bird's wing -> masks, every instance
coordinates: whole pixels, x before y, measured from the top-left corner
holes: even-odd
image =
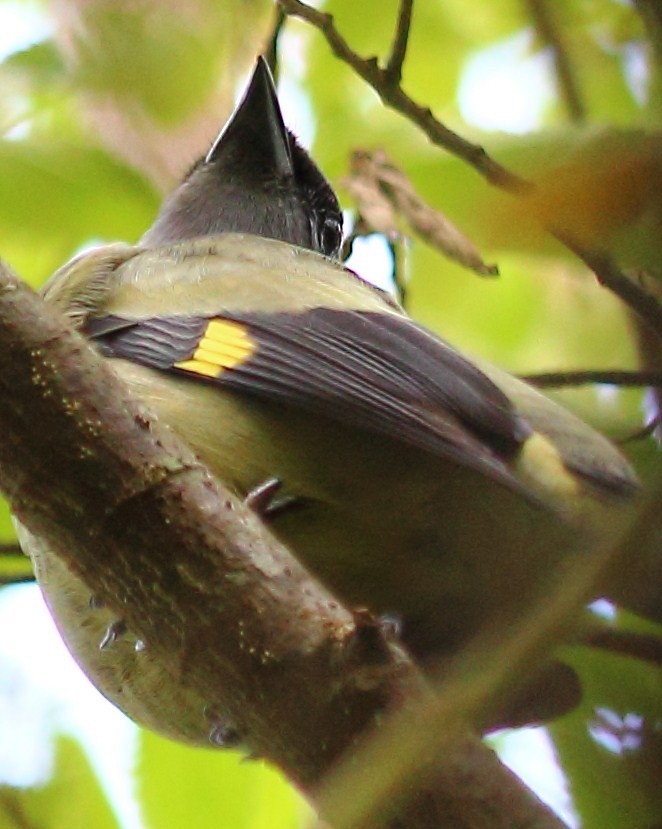
[[[175,372],[246,395],[319,414],[354,428],[376,433],[477,470],[518,491],[526,490],[508,464],[532,432],[505,396],[485,375],[451,347],[405,317],[394,314],[365,311],[316,308],[296,313],[224,313],[214,318],[167,315],[135,321],[113,316],[88,320],[86,331],[107,356],[123,358],[165,371]]]

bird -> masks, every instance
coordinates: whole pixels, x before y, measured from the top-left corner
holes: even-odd
[[[243,99],[207,154],[192,166],[136,246],[117,242],[80,255],[55,273],[41,292],[45,302],[60,310],[99,350],[143,403],[184,439],[227,487],[251,504],[290,551],[350,608],[366,608],[378,618],[396,618],[401,639],[423,666],[454,655],[481,633],[508,629],[524,604],[533,606],[567,570],[566,565],[609,537],[614,525],[631,517],[638,501],[639,481],[628,461],[605,437],[532,387],[484,361],[470,359],[410,318],[396,300],[339,263],[343,216],[333,189],[308,153],[285,126],[269,67],[259,58]],[[63,564],[46,542],[18,524],[18,534],[64,641],[97,688],[135,721],[170,738],[197,745],[230,745],[233,730],[196,690],[175,681],[142,642]]]

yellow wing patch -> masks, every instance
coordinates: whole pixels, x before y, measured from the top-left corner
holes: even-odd
[[[553,503],[559,512],[571,516],[577,514],[581,507],[581,498],[582,488],[581,479],[566,466],[556,446],[547,437],[535,431],[524,443],[517,462],[517,470],[520,477],[536,494],[540,495],[542,501],[549,504]]]
[[[175,367],[182,370],[210,377],[218,377],[226,370],[235,368],[244,363],[257,351],[258,344],[251,336],[245,326],[236,322],[218,319],[214,319],[209,322],[201,339],[192,356],[187,360],[174,363]]]

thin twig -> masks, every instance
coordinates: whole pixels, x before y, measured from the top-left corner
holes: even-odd
[[[520,378],[540,388],[549,388],[569,386],[571,387],[589,384],[605,384],[626,387],[662,386],[662,373],[653,371],[603,370],[581,370],[579,371],[566,371],[533,373],[528,375],[520,375]]]
[[[317,11],[299,0],[278,0],[281,6],[289,16],[299,17],[321,31],[334,54],[349,66],[374,89],[384,103],[405,116],[425,133],[433,144],[444,148],[469,164],[492,184],[511,192],[521,193],[530,190],[531,186],[520,177],[509,171],[489,156],[483,147],[469,142],[438,121],[429,108],[416,103],[399,86],[392,86],[387,70],[380,67],[376,58],[363,59],[351,48],[335,27],[332,15]]]
[[[658,0],[634,0],[634,5],[642,20],[647,32],[649,42],[656,54],[658,62],[662,56],[662,7]]]
[[[19,565],[24,568],[22,572],[16,572],[0,573],[0,586],[5,586],[23,583],[30,583],[35,581],[29,560],[24,554],[17,542],[0,542],[0,566],[4,560],[11,559],[18,559]]]
[[[613,292],[636,313],[652,330],[658,337],[662,337],[662,306],[655,296],[649,293],[630,279],[619,269],[608,255],[604,252],[587,250],[564,233],[552,231],[552,235],[583,261],[595,275],[599,283]]]
[[[580,93],[578,84],[562,34],[555,22],[549,0],[527,0],[528,5],[534,25],[540,38],[551,51],[560,95],[564,101],[571,121],[579,124],[585,120],[586,110]]]
[[[406,308],[408,291],[407,284],[407,260],[405,247],[406,239],[399,234],[394,236],[383,234],[392,260],[391,276],[394,295],[400,305]],[[359,212],[350,234],[345,238],[341,254],[341,261],[345,264],[352,254],[355,242],[372,234],[379,233],[367,223],[363,215]]]
[[[335,27],[332,15],[320,12],[297,0],[277,0],[287,15],[299,17],[312,25],[322,33],[334,54],[349,66],[374,89],[384,104],[398,112],[423,131],[432,143],[445,149],[468,164],[492,185],[516,195],[522,195],[532,192],[534,185],[501,165],[489,156],[483,147],[469,142],[437,120],[429,108],[421,106],[405,93],[400,85],[392,86],[387,70],[380,67],[376,58],[364,59],[351,48]],[[662,337],[662,306],[651,296],[630,280],[618,268],[605,252],[586,250],[563,234],[549,228],[551,234],[583,261],[595,274],[600,282],[634,310],[652,329],[658,337]]]
[[[635,633],[627,631],[606,628],[594,631],[586,640],[586,644],[610,652],[645,661],[662,666],[662,638],[654,634]]]
[[[9,821],[9,825],[14,829],[39,829],[38,823],[30,819],[26,813],[27,809],[24,801],[21,796],[20,790],[14,789],[4,785],[0,790],[0,806],[3,815]]]
[[[407,307],[408,293],[407,276],[406,269],[407,261],[405,248],[406,240],[401,237],[387,242],[393,261],[393,270],[392,275],[395,294],[399,302],[403,307]]]
[[[390,82],[394,86],[398,86],[402,78],[402,69],[407,50],[411,20],[413,7],[413,0],[401,0],[397,24],[394,39],[391,50],[391,53],[386,65],[385,72]]]
[[[278,46],[280,37],[286,17],[283,7],[277,6],[272,34],[264,54],[275,81],[278,82],[279,68]]]
[[[617,439],[613,439],[616,444],[624,446],[641,440],[646,440],[654,436],[660,425],[660,417],[655,417],[639,429]]]
[[[34,574],[30,573],[17,574],[12,574],[0,575],[0,587],[10,586],[20,584],[34,583],[36,580]]]

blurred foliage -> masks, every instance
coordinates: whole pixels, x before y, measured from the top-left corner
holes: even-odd
[[[83,244],[120,238],[135,241],[142,228],[150,223],[158,207],[158,198],[152,187],[135,171],[118,162],[100,148],[87,146],[78,141],[48,143],[41,139],[0,143],[0,200],[3,205],[1,224],[2,255],[26,278],[36,286]]]
[[[551,732],[568,778],[572,795],[585,826],[606,827],[610,829],[628,829],[658,825],[662,811],[662,724],[660,717],[660,699],[662,684],[659,669],[636,659],[585,649],[580,649],[567,655],[567,660],[579,671],[585,695],[583,703],[572,713],[556,721],[551,727]]]
[[[163,121],[164,125],[184,119],[207,93],[219,71],[223,52],[209,37],[208,32],[176,11],[165,8],[158,14],[146,15],[144,9],[121,8],[109,5],[92,6],[86,12],[85,35],[77,37],[77,60],[72,82],[81,88],[113,95],[125,106],[134,102],[148,114]]]
[[[520,0],[418,0],[402,79],[406,91],[454,130],[485,147],[498,161],[541,185],[523,204],[493,190],[465,163],[432,146],[406,118],[383,107],[375,93],[331,55],[320,35],[298,20],[288,21],[281,37],[281,72],[297,75],[309,97],[318,126],[313,152],[340,192],[351,149],[384,147],[428,202],[448,215],[479,245],[486,261],[499,263],[500,279],[480,279],[413,240],[407,266],[408,306],[413,315],[467,351],[485,355],[515,371],[636,367],[638,356],[631,320],[620,304],[541,227],[570,225],[584,241],[607,249],[623,267],[648,270],[659,278],[662,158],[659,138],[650,137],[659,126],[659,41],[632,4],[609,0],[549,0],[587,116],[571,122],[558,92],[548,45],[532,26],[528,4]],[[213,90],[239,76],[265,44],[271,10],[266,0],[111,3],[100,0],[48,0],[12,3],[0,1],[0,14],[31,12],[42,16],[43,33],[2,58],[0,65],[0,254],[35,286],[82,246],[114,239],[135,240],[149,224],[159,202],[160,179],[130,154],[135,133],[117,128],[118,121],[148,128],[145,141],[171,141],[188,130],[194,113],[207,106]],[[571,655],[587,691],[582,708],[555,724],[552,732],[584,826],[591,829],[661,825],[662,687],[659,667],[579,649]],[[287,827],[301,824],[301,802],[272,771],[216,752],[196,752],[143,735],[136,770],[138,799],[148,827]],[[488,132],[465,120],[457,90],[474,55],[524,34],[528,51],[515,70],[526,75],[531,57],[544,53],[550,94],[537,129],[520,135]],[[0,789],[0,826],[44,829],[117,826],[92,771],[75,745],[61,741],[51,783],[37,790]],[[330,0],[326,6],[349,42],[361,55],[387,58],[398,9],[396,0]],[[624,436],[640,427],[642,420],[642,393],[589,388],[562,392],[562,399],[610,435]],[[650,440],[636,444],[632,454],[641,470],[658,467],[657,444]],[[3,539],[12,537],[5,509],[0,524]],[[193,159],[174,159],[182,170]],[[629,743],[620,732],[634,730]]]
[[[155,735],[144,732],[141,737],[137,768],[138,793],[147,824],[158,829],[177,829],[188,824],[199,829],[226,827],[230,829],[294,829],[302,824],[303,818],[313,815],[305,803],[283,780],[279,774],[258,761],[246,761],[236,752],[193,749],[161,739]]]
[[[5,829],[25,829],[29,827],[47,827],[51,829],[81,829],[93,826],[97,829],[120,829],[119,824],[100,785],[99,781],[88,760],[78,743],[68,738],[57,739],[54,765],[51,778],[47,783],[24,789],[14,789],[0,785],[0,825]]]

